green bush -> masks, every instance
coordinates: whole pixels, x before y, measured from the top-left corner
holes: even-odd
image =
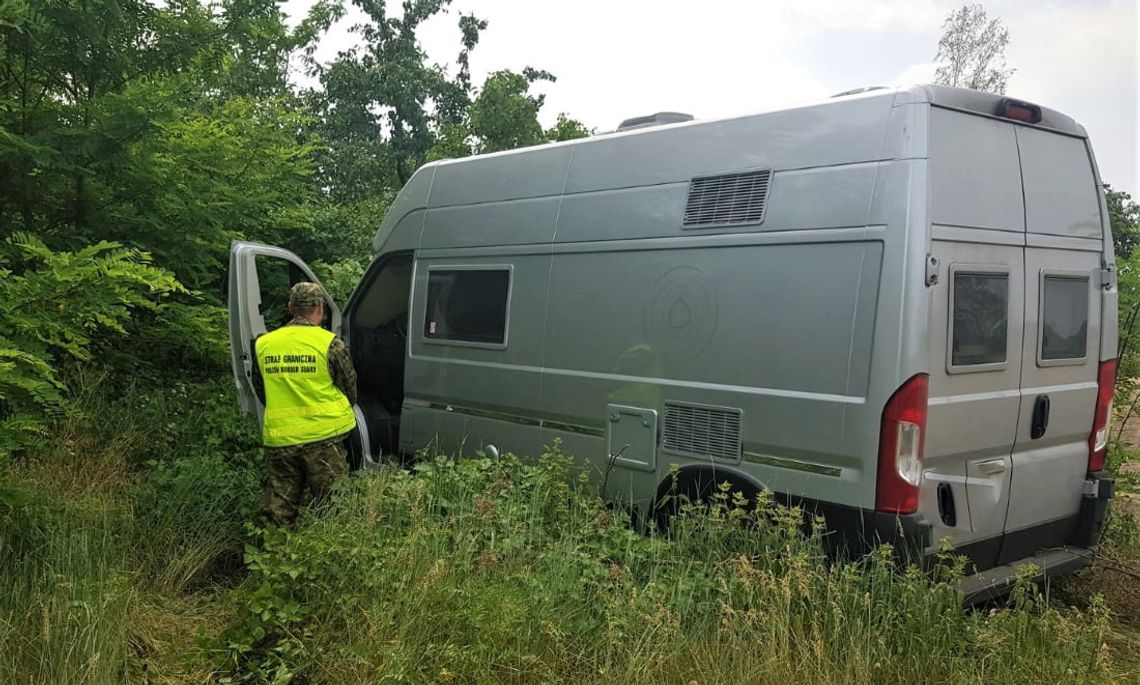
[[[255,513],[259,494],[259,448],[249,422],[239,416],[226,383],[177,383],[144,391],[133,385],[118,389],[100,371],[74,371],[67,383],[75,389],[67,413],[51,424],[44,441],[15,460],[0,460],[0,558],[5,566],[0,576],[0,683],[119,683],[138,678],[148,659],[163,659],[166,671],[184,672],[182,654],[159,651],[183,630],[191,638],[210,595],[218,583],[230,583],[240,566],[245,524]],[[188,606],[187,626],[178,626],[180,608]]]
[[[256,431],[256,421],[239,413],[232,379],[227,377],[204,382],[172,378],[153,384],[148,380],[119,385],[112,381],[97,381],[74,403],[87,419],[86,430],[104,441],[131,432],[144,436],[126,456],[131,466],[142,469],[152,462],[174,461],[200,455],[221,454],[231,461],[249,466],[260,464],[261,455],[260,438]]]
[[[70,252],[51,251],[37,236],[19,232],[0,242],[0,455],[28,447],[43,439],[49,416],[56,415],[65,407],[65,385],[57,371],[63,360],[84,361],[90,359],[93,342],[98,336],[125,332],[124,326],[135,310],[156,310],[156,301],[183,289],[168,273],[151,265],[150,254],[104,241]]]

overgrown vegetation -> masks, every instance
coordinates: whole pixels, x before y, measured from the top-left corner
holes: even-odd
[[[1029,583],[1021,584],[1009,603],[964,613],[952,585],[960,564],[950,555],[931,573],[898,572],[887,548],[854,563],[827,564],[818,535],[803,535],[801,514],[763,500],[756,509],[722,491],[710,510],[688,506],[668,537],[635,533],[623,512],[607,507],[571,460],[554,450],[536,463],[515,459],[427,459],[414,470],[359,474],[343,483],[330,508],[308,513],[294,532],[245,528],[256,506],[256,442],[228,407],[227,387],[192,390],[199,412],[193,419],[212,427],[217,440],[140,470],[131,466],[152,458],[145,431],[166,409],[164,397],[131,393],[104,406],[98,398],[51,443],[13,469],[1,508],[0,549],[12,570],[0,595],[0,680],[39,683],[199,682],[296,683],[410,682],[770,682],[794,677],[811,682],[1018,681],[1128,681],[1139,674],[1132,638],[1117,626],[1116,606],[1094,596],[1112,585],[1065,587],[1079,608],[1046,597]],[[1109,536],[1112,554],[1140,556],[1135,523],[1121,516]],[[118,416],[117,442],[101,442],[96,416]]]
[[[1124,675],[1113,663],[1111,615],[1098,599],[1085,611],[1050,607],[1028,583],[1018,588],[1011,607],[965,614],[950,583],[959,564],[951,557],[931,575],[897,572],[887,548],[856,564],[827,565],[817,536],[802,536],[800,513],[762,501],[756,509],[722,491],[709,511],[690,506],[667,539],[634,533],[621,513],[603,506],[590,482],[570,477],[568,460],[555,452],[528,466],[512,458],[427,461],[413,473],[397,471],[356,479],[341,491],[335,509],[313,518],[294,534],[273,531],[248,556],[251,577],[239,591],[240,615],[215,644],[224,670],[242,681],[273,682],[283,677],[313,682],[656,682],[859,681],[867,682],[1105,680]]]
[[[446,15],[450,1],[320,0],[301,21],[287,22],[278,3],[266,1],[0,0],[0,312],[0,683],[650,682],[1003,680],[1130,681],[1140,675],[1135,627],[1140,605],[1129,570],[1140,565],[1140,529],[1125,507],[1116,508],[1101,565],[1044,595],[1023,583],[1009,604],[963,614],[952,586],[958,563],[949,557],[931,574],[892,568],[888,549],[843,566],[824,562],[818,535],[801,535],[799,514],[768,503],[749,511],[724,492],[711,512],[689,508],[669,538],[632,532],[623,513],[606,507],[557,450],[537,462],[431,459],[415,470],[358,475],[344,483],[331,508],[311,513],[290,533],[256,528],[261,469],[258,439],[235,409],[228,372],[223,283],[229,241],[242,238],[284,245],[312,264],[336,298],[344,299],[367,264],[374,228],[402,184],[425,161],[587,136],[586,126],[564,114],[548,129],[538,123],[551,73],[522,65],[473,84],[469,60],[488,24],[474,15],[459,15],[455,65],[433,64],[416,40],[424,22]],[[1133,246],[1140,212],[1128,196],[1106,187],[1120,262],[1122,341],[1120,407],[1131,407],[1139,372],[1132,315],[1140,297]],[[355,47],[322,64],[313,59],[316,42],[349,6],[362,10]],[[1116,449],[1110,462],[1125,492],[1137,484],[1130,451]]]

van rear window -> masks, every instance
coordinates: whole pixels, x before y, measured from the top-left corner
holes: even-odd
[[[978,273],[956,272],[953,281],[952,366],[967,366],[1002,363],[1006,361],[1008,317],[1008,273]]]
[[[1043,279],[1043,292],[1041,342],[1041,360],[1081,359],[1086,356],[1088,318],[1089,282],[1087,278],[1045,275]]]
[[[505,345],[510,279],[510,271],[506,269],[433,269],[429,272],[426,311],[423,333],[425,339],[497,345]]]

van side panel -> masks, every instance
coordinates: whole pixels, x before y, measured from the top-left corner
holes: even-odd
[[[783,493],[861,507],[872,507],[880,397],[867,407],[883,266],[888,243],[895,264],[903,261],[908,198],[894,198],[893,226],[868,225],[867,216],[887,145],[892,155],[911,149],[906,127],[887,133],[894,95],[882,93],[818,106],[735,119],[616,134],[568,144],[438,164],[418,256],[405,413],[415,435],[404,444],[416,449],[437,438],[485,429],[470,442],[531,453],[558,437],[568,453],[591,459],[597,475],[607,474],[614,496],[649,498],[674,464],[715,464]],[[504,350],[452,348],[422,340],[424,269],[452,264],[537,261],[544,243],[554,250],[548,254],[549,285],[517,280],[511,301],[512,338]],[[607,407],[631,407],[667,430],[666,401],[741,415],[740,452],[730,460],[681,453],[662,444],[645,468],[607,468],[606,457],[611,432],[640,441],[638,430],[618,426]],[[756,169],[771,169],[771,187],[762,223],[686,228],[681,223],[692,178]],[[537,349],[515,350],[529,341],[515,337],[520,324],[542,331]],[[893,388],[899,348],[897,330],[886,358]],[[550,298],[542,312],[519,310],[521,287],[528,307],[541,296]],[[536,376],[540,400],[531,401]]]
[[[421,247],[425,249],[444,248],[480,247],[523,244],[549,244],[553,239],[560,199],[556,196],[519,200],[494,202],[476,205],[432,208],[427,211]]]
[[[817,228],[864,226],[868,201],[875,178],[877,162],[788,171],[775,171],[771,180],[770,200],[763,223],[738,226],[682,229],[681,225],[689,187],[689,179],[680,182],[602,192],[593,192],[568,195],[563,198],[556,239],[558,243],[662,237],[678,238],[730,233],[792,231]]]
[[[850,483],[863,481],[868,460],[845,443],[843,429],[844,408],[865,402],[874,311],[857,312],[857,306],[873,307],[882,255],[881,243],[867,240],[866,228],[834,232],[830,242],[742,244],[715,246],[682,237],[654,245],[584,244],[557,248],[552,269],[542,412],[566,423],[603,428],[608,404],[632,404],[663,412],[665,401],[741,409],[744,452],[759,459],[794,460],[829,475],[749,463],[739,465],[776,491],[861,505]],[[708,459],[694,459],[663,450],[658,456],[664,478],[670,464],[708,463]]]
[[[439,163],[430,200],[430,207],[458,206],[525,198],[556,196],[562,192],[566,175],[567,165],[575,150],[584,147],[578,143],[546,146]]]

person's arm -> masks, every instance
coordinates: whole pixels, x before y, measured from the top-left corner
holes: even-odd
[[[355,405],[357,400],[357,376],[347,346],[339,336],[334,338],[329,347],[328,356],[329,371],[335,386],[343,392],[351,405]]]

